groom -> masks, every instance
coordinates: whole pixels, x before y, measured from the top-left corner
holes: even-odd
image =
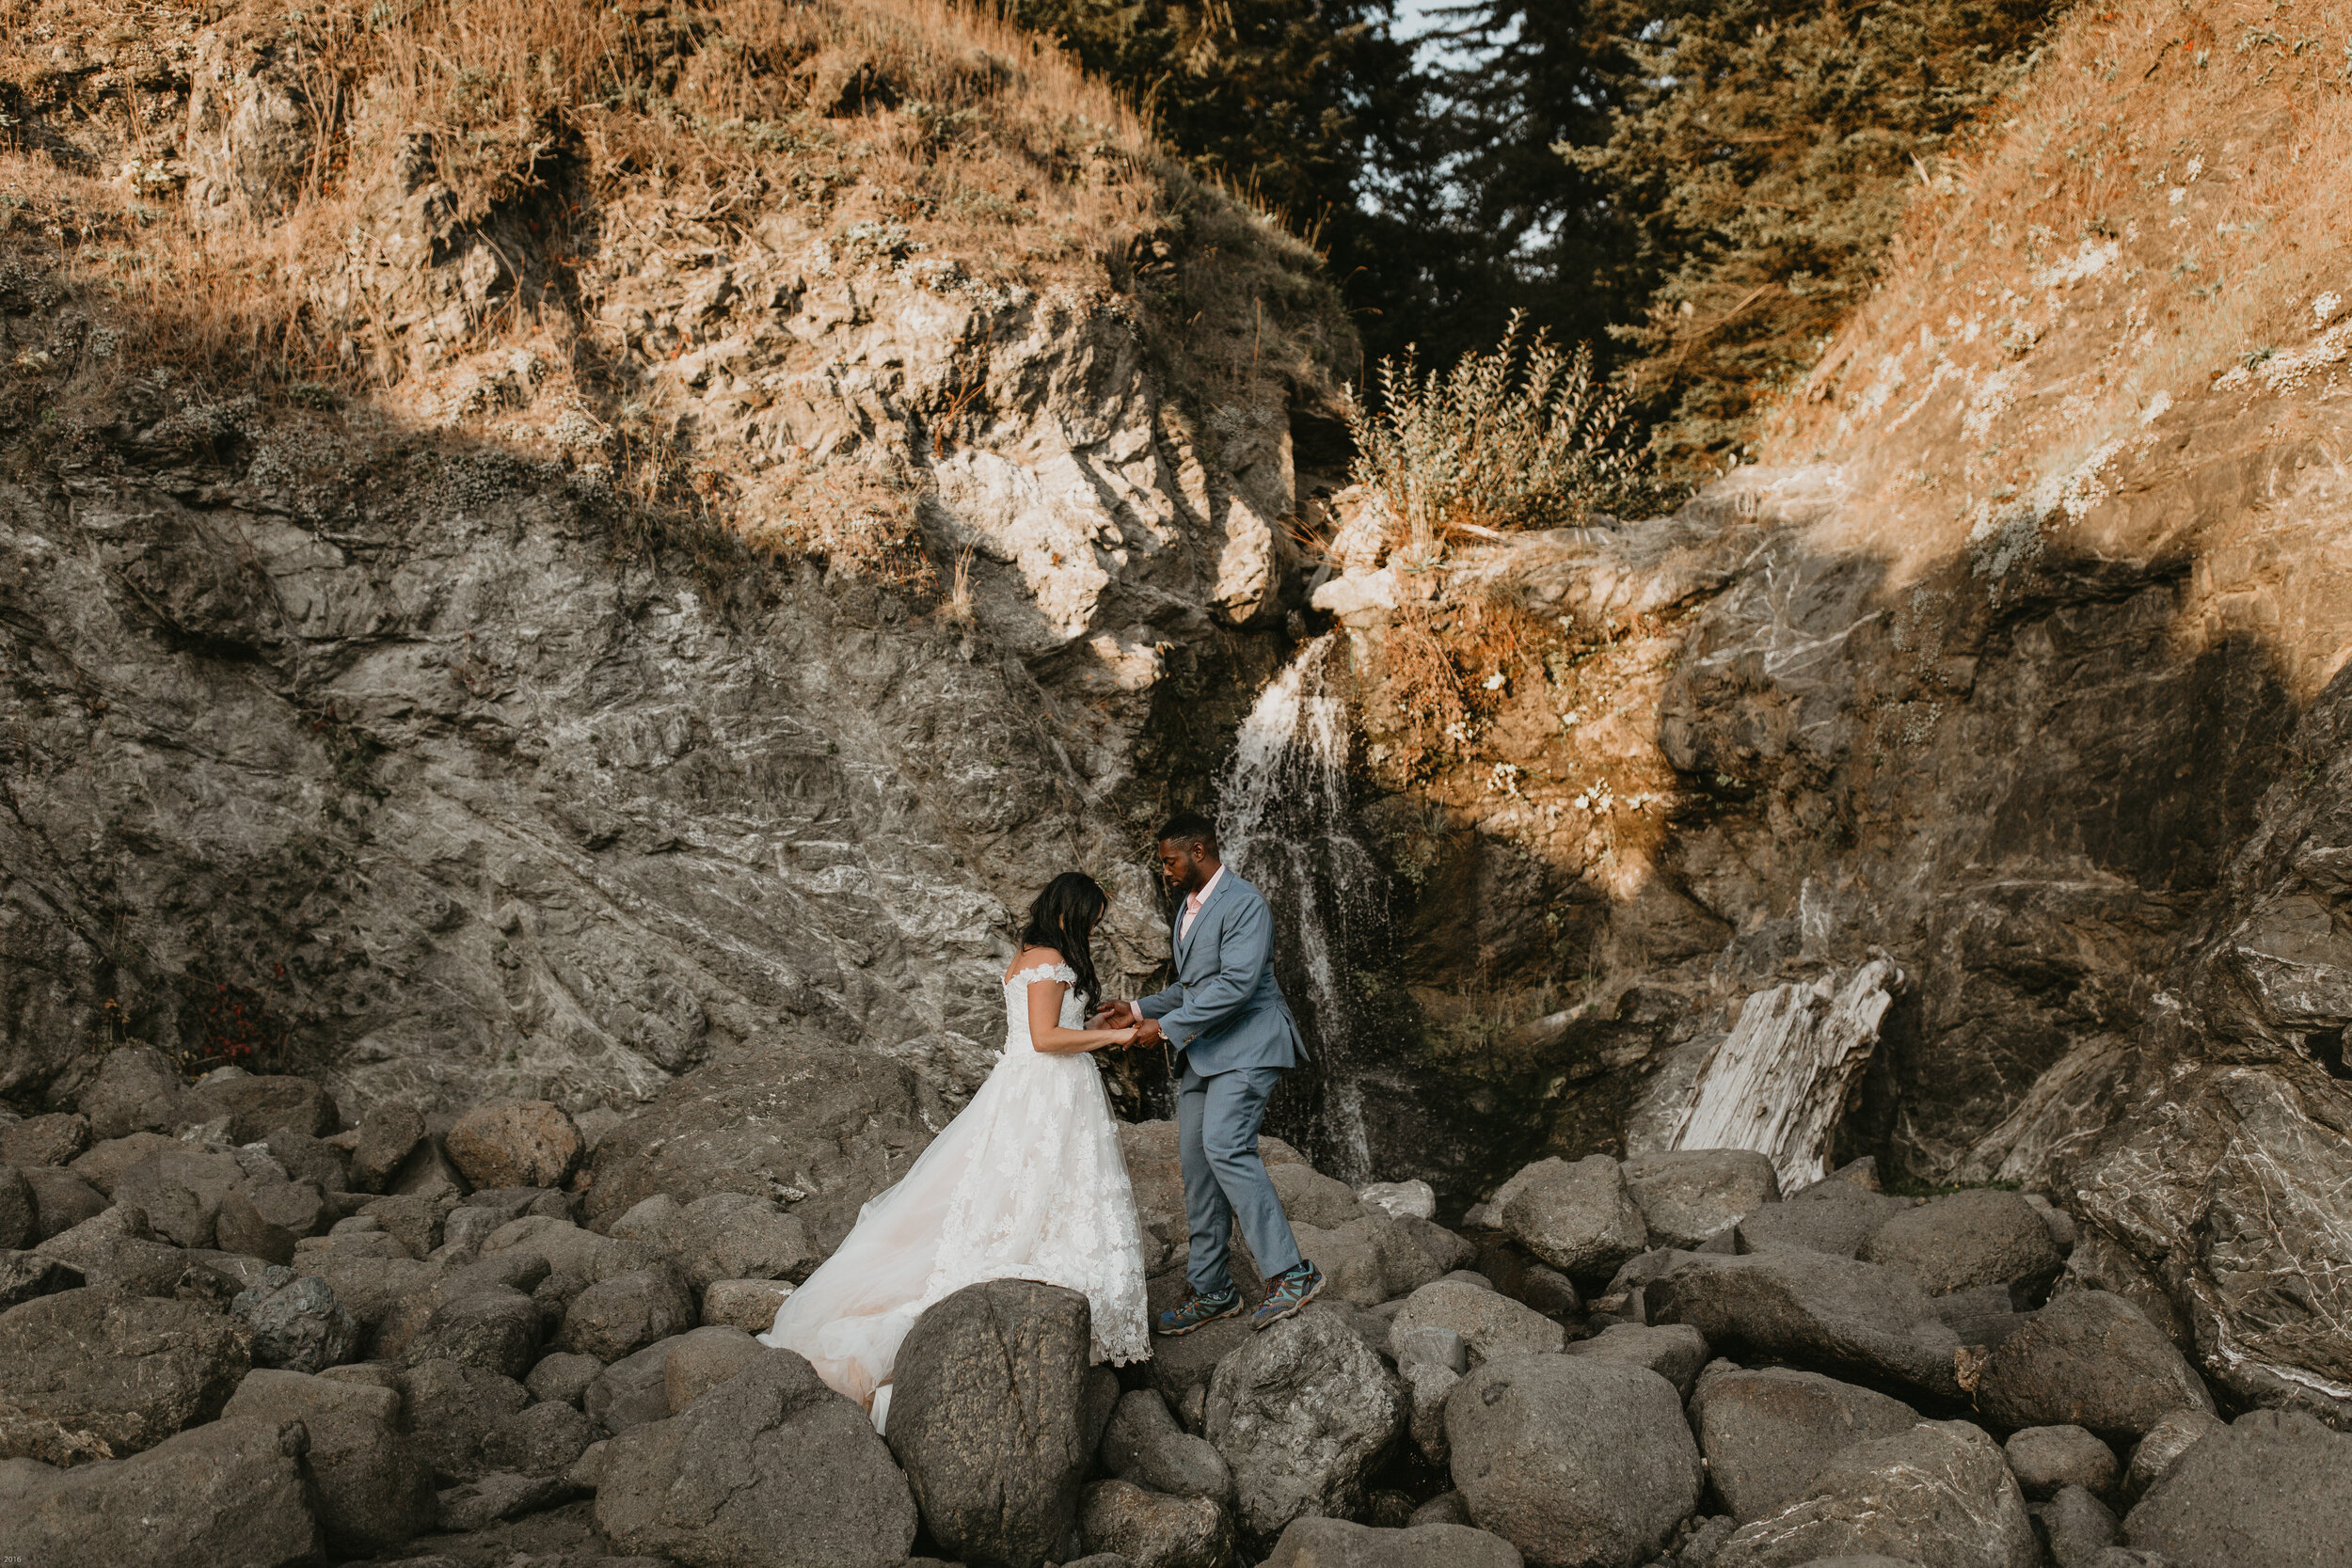
[[[1138,1002],[1107,1004],[1096,1026],[1140,1026],[1136,1045],[1168,1041],[1181,1062],[1177,1118],[1190,1235],[1188,1291],[1173,1309],[1158,1314],[1158,1333],[1183,1335],[1241,1311],[1242,1301],[1229,1272],[1230,1236],[1236,1219],[1270,1288],[1249,1321],[1259,1329],[1298,1311],[1321,1291],[1325,1279],[1300,1254],[1278,1196],[1256,1149],[1260,1124],[1280,1073],[1304,1056],[1303,1045],[1272,970],[1273,928],[1269,909],[1256,889],[1221,865],[1214,824],[1195,811],[1174,815],[1159,831],[1157,849],[1164,876],[1183,896],[1174,928],[1175,984]]]

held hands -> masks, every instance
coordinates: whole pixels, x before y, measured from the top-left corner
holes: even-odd
[[[1097,1011],[1089,1021],[1089,1027],[1100,1029],[1126,1029],[1139,1022],[1132,1004],[1125,1001],[1114,1001],[1106,1004]]]

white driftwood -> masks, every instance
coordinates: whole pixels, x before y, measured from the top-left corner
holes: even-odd
[[[1832,974],[1811,984],[1789,984],[1749,995],[1728,1035],[1710,1051],[1699,1069],[1669,1146],[1674,1148],[1741,1148],[1771,1157],[1785,1193],[1826,1175],[1829,1139],[1851,1087],[1868,1060],[1901,972],[1888,959],[1877,958],[1857,969],[1841,986]]]

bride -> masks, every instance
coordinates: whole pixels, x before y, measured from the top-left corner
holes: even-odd
[[[1108,1096],[1087,1052],[1133,1043],[1136,1028],[1084,1030],[1085,1005],[1102,995],[1090,956],[1090,939],[1107,900],[1091,878],[1072,871],[1057,877],[1033,902],[1004,989],[1008,1036],[1001,1058],[970,1103],[923,1152],[898,1183],[867,1202],[843,1245],[781,1305],[763,1344],[803,1354],[828,1386],[869,1409],[877,1431],[885,1428],[893,1362],[901,1341],[924,1309],[962,1287],[1001,1276],[1035,1279],[1084,1291],[1091,1307],[1093,1361],[1121,1364],[1149,1355],[1139,1228]]]

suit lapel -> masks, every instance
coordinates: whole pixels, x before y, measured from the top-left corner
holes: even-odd
[[[1228,866],[1200,906],[1189,928],[1195,932],[1201,930],[1214,911],[1226,896],[1237,879]],[[1184,899],[1179,898],[1177,906],[1178,940],[1175,951],[1180,975],[1184,958],[1189,955],[1193,940],[1184,927]]]

